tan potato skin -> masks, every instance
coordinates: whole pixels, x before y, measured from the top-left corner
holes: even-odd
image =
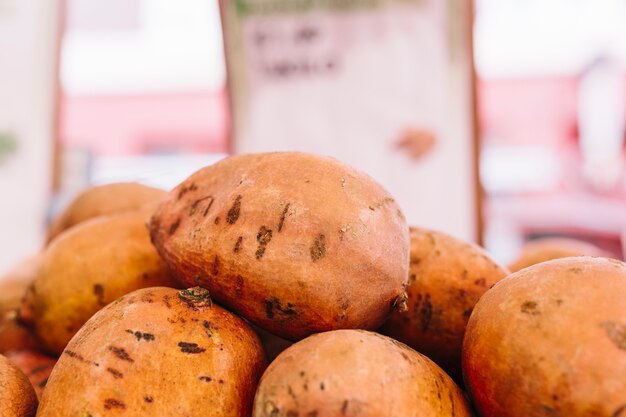
[[[32,320],[34,331],[51,353],[60,354],[73,335],[97,311],[120,296],[140,288],[162,285],[175,286],[165,265],[150,242],[145,223],[145,212],[138,211],[102,217],[85,222],[67,231],[45,249],[38,275],[34,282],[33,290],[25,300],[26,306],[21,310],[30,312],[21,316],[24,321]]]
[[[296,340],[312,333],[341,328],[374,328],[381,325],[405,287],[408,265],[408,228],[403,214],[388,193],[368,176],[333,159],[301,153],[270,153],[235,156],[198,171],[173,190],[157,210],[150,224],[153,242],[178,279],[187,286],[198,285],[208,288],[215,299],[259,326],[283,338]]]
[[[32,385],[36,394],[38,399],[40,399],[50,374],[56,362],[55,358],[50,357],[38,352],[26,350],[16,350],[8,352],[4,355],[24,373]]]
[[[145,206],[154,206],[166,195],[166,191],[136,183],[113,183],[89,188],[78,195],[69,205],[52,223],[49,228],[47,242],[51,241],[62,232],[82,222],[96,217],[140,209]]]
[[[34,417],[37,410],[37,398],[32,386],[24,374],[11,362],[4,356],[0,354],[0,416],[5,417]]]
[[[39,408],[38,417],[131,416],[168,416],[245,417],[250,415],[255,388],[266,364],[261,344],[254,332],[243,320],[215,304],[211,305],[205,290],[198,289],[185,293],[173,289],[160,287],[139,290],[123,297],[97,313],[72,340],[57,363],[50,377]]]
[[[454,383],[440,368],[427,358],[393,339],[371,332],[359,330],[338,330],[314,335],[294,344],[282,353],[268,368],[261,379],[254,403],[253,417],[290,417],[295,416],[310,417],[380,417],[384,416],[403,417],[471,417],[468,405],[462,393]]]
[[[567,238],[544,238],[531,241],[525,244],[516,260],[509,265],[510,272],[516,272],[522,269],[535,264],[555,259],[578,256],[609,256],[606,252],[594,245],[583,241]]]
[[[428,357],[457,379],[461,380],[461,354],[465,327],[475,304],[485,291],[508,274],[507,270],[498,264],[481,248],[473,244],[467,243],[444,233],[421,228],[411,227],[410,232],[411,244],[407,309],[403,312],[394,312],[381,330],[381,332],[408,345]]]
[[[626,266],[622,262],[603,258],[579,257],[546,262],[525,269],[511,275],[497,284],[483,296],[476,306],[467,327],[463,355],[463,367],[466,383],[477,409],[483,417],[622,417],[626,415],[626,292]]]

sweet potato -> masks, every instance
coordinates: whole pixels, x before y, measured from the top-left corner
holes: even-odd
[[[113,300],[136,289],[158,285],[174,286],[166,266],[150,243],[149,236],[145,224],[146,212],[137,211],[101,217],[80,224],[58,237],[43,253],[41,266],[31,291],[22,310],[21,319],[32,326],[36,334],[51,353],[60,354],[73,335],[94,313]]]
[[[294,344],[279,355],[262,376],[254,403],[253,417],[280,417],[303,416],[328,417],[342,416],[375,417],[387,416],[402,417],[424,416],[435,417],[467,417],[471,415],[463,394],[451,379],[429,359],[397,341],[375,333],[359,330],[338,330],[314,335]]]
[[[206,290],[198,288],[180,291],[159,287],[139,290],[125,296],[101,310],[89,320],[70,342],[51,374],[40,404],[38,417],[123,415],[127,416],[168,416],[249,417],[257,382],[265,367],[265,357],[258,337],[242,319],[212,303]]]
[[[155,205],[167,193],[163,190],[136,183],[113,183],[89,188],[79,194],[51,224],[48,233],[48,243],[62,232],[80,223],[98,216],[136,210],[145,206]]]
[[[234,156],[198,171],[174,189],[159,207],[151,220],[151,235],[153,242],[180,282],[187,286],[198,285],[209,289],[216,300],[261,327],[283,338],[296,340],[312,333],[341,328],[376,328],[384,321],[393,307],[402,305],[408,270],[408,229],[404,216],[396,203],[384,189],[368,176],[331,158],[299,153],[269,153]]]
[[[535,264],[555,259],[578,256],[609,256],[606,252],[594,245],[583,241],[567,238],[541,238],[529,242],[525,244],[517,258],[509,266],[510,272],[516,272],[522,269]]]
[[[40,255],[34,255],[23,260],[8,272],[0,278],[0,313],[5,312],[19,308],[22,299],[28,287],[32,282],[35,279],[41,258]]]
[[[32,386],[24,374],[10,361],[4,356],[0,354],[0,416],[5,417],[34,417],[37,410],[37,398]]]
[[[36,394],[38,399],[40,399],[50,374],[56,362],[56,359],[35,351],[25,350],[13,350],[4,355],[24,373],[32,385]]]
[[[41,342],[37,340],[34,334],[18,320],[16,312],[12,310],[0,314],[0,354],[4,354],[9,351],[14,350],[37,350],[41,349]]]
[[[576,257],[540,263],[517,272],[500,281],[479,300],[469,321],[464,342],[463,368],[467,386],[481,417],[520,417],[539,416],[562,417],[623,417],[626,413],[626,265],[619,261],[602,258]]]
[[[508,274],[507,270],[499,265],[481,248],[443,233],[425,229],[411,228],[410,233],[411,243],[407,311],[394,313],[383,327],[382,332],[406,344],[427,356],[458,380],[461,381],[461,353],[465,328],[474,305],[486,290]]]

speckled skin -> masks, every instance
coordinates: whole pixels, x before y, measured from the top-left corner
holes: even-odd
[[[566,238],[543,238],[530,241],[525,244],[516,260],[509,265],[510,272],[516,272],[524,268],[543,262],[555,259],[578,256],[609,256],[605,251],[590,243],[574,239]]]
[[[113,183],[89,188],[79,194],[51,224],[48,233],[48,243],[62,232],[82,222],[96,217],[140,209],[145,206],[155,206],[167,193],[163,190],[136,183]]]
[[[16,350],[8,352],[4,355],[24,373],[32,385],[38,399],[40,399],[50,374],[56,362],[56,359],[35,351],[25,350]]]
[[[199,285],[209,289],[215,299],[259,326],[285,339],[296,340],[313,333],[341,328],[376,328],[384,321],[402,293],[407,281],[409,243],[407,222],[397,204],[383,188],[368,176],[333,159],[301,153],[271,153],[234,156],[198,171],[173,190],[157,210],[150,223],[153,242],[176,276],[186,286]]]
[[[626,301],[626,265],[619,261],[602,258],[578,257],[551,261],[535,265],[513,274],[498,283],[482,297],[476,306],[467,327],[463,355],[463,367],[466,383],[478,412],[485,417],[626,417]]]
[[[125,296],[106,307],[89,320],[70,342],[51,374],[39,408],[38,417],[133,416],[163,417],[168,416],[245,417],[250,415],[253,398],[258,380],[265,367],[265,357],[259,340],[250,327],[240,318],[211,302],[203,293],[197,292],[191,297],[174,289],[159,287],[139,290]]]
[[[0,354],[0,416],[5,417],[34,417],[37,409],[37,398],[32,386],[24,374],[11,362],[4,356]]]
[[[144,210],[101,217],[84,222],[59,236],[44,252],[38,274],[33,284],[33,291],[25,298],[21,318],[32,325],[36,334],[51,353],[60,354],[74,334],[95,312],[119,297],[136,289],[160,285],[175,286],[165,264],[151,244],[145,222],[147,216]]]
[[[263,375],[255,399],[253,417],[379,417],[383,416],[404,417],[467,417],[471,415],[465,399],[456,385],[440,368],[427,358],[399,342],[376,333],[359,330],[339,330],[314,335],[293,345],[278,356]]]
[[[426,355],[459,381],[461,380],[461,352],[466,325],[475,304],[485,291],[508,274],[508,270],[495,262],[482,248],[455,238],[447,234],[426,229],[412,227],[410,231],[411,245],[407,309],[403,312],[394,312],[381,331]]]

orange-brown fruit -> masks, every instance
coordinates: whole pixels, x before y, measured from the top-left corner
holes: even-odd
[[[56,359],[34,351],[24,350],[12,350],[14,351],[7,352],[5,356],[21,370],[26,376],[32,385],[36,394],[38,399],[40,399],[50,374],[56,362]]]
[[[406,344],[429,357],[450,374],[459,380],[461,376],[461,353],[465,328],[473,308],[478,300],[486,290],[508,274],[507,270],[499,265],[481,248],[443,233],[425,229],[412,227],[410,231],[411,244],[407,309],[403,312],[394,312],[384,326],[382,332]]]
[[[18,319],[15,311],[11,310],[0,314],[0,355],[12,350],[38,350],[41,348],[41,344],[30,330],[20,323]]]
[[[207,291],[201,288],[179,291],[169,288],[158,287],[139,290],[125,296],[101,310],[88,321],[69,344],[52,372],[42,398],[38,413],[38,417],[77,416],[168,416],[245,417],[250,415],[255,390],[266,363],[262,347],[255,333],[242,319],[211,302]]]
[[[590,417],[623,417],[626,413],[626,281],[626,265],[619,261],[604,258],[578,257],[544,262],[512,274],[497,284],[482,297],[476,306],[467,327],[463,353],[463,368],[466,384],[477,409],[482,417]]]
[[[4,356],[0,354],[0,416],[5,417],[34,417],[37,410],[37,398],[32,386],[25,375],[10,361]]]
[[[606,252],[591,243],[569,238],[541,238],[529,242],[524,245],[516,260],[509,265],[510,272],[516,272],[526,267],[550,260],[569,257],[580,256],[609,256]]]
[[[368,176],[331,158],[299,153],[266,153],[230,157],[197,172],[174,189],[155,212],[150,225],[153,242],[180,282],[187,286],[198,285],[208,288],[215,299],[259,326],[283,338],[295,340],[313,333],[340,328],[374,328],[380,326],[404,292],[408,266],[408,226],[397,204],[383,188]]]
[[[143,210],[96,218],[78,225],[59,236],[43,253],[41,265],[31,291],[26,298],[21,316],[22,321],[30,322],[36,334],[51,353],[60,354],[73,335],[93,314],[115,299],[136,289],[160,285],[174,286],[166,266],[150,242],[145,223],[146,214]]]
[[[426,357],[390,338],[371,332],[359,330],[339,330],[314,335],[294,344],[283,352],[269,366],[261,379],[255,398],[253,417],[313,416],[318,417],[379,417],[383,416],[404,417],[426,416],[433,417],[471,417],[469,407],[462,393],[453,381],[435,364]]]
[[[62,232],[84,221],[100,216],[129,211],[133,211],[141,208],[155,206],[167,193],[163,190],[136,183],[114,183],[89,188],[80,193],[59,215],[52,223],[48,232],[48,243]]]

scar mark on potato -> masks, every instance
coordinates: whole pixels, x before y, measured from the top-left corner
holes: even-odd
[[[284,226],[285,219],[288,212],[289,206],[290,208],[290,203],[287,203],[284,208],[281,215],[278,226],[277,231],[280,233],[282,230]]]
[[[292,303],[287,303],[286,306],[283,306],[280,300],[276,298],[273,298],[264,300],[265,310],[267,318],[272,319],[277,315],[286,316],[288,317],[300,315],[300,312],[295,309],[296,306]]]
[[[104,300],[104,286],[101,284],[94,284],[93,287],[93,292],[94,294],[97,298],[97,300],[100,305],[104,305],[106,304]]]
[[[143,397],[144,401],[147,403],[151,403],[153,402],[153,398],[154,397],[147,395]]]
[[[204,216],[205,216],[213,202],[214,198],[210,195],[198,199],[194,201],[190,207],[189,214],[189,216],[194,216],[192,215],[196,214],[198,208],[200,204],[201,203],[206,200],[209,199],[209,203],[205,212]]]
[[[219,216],[215,218],[214,223],[216,225],[218,225],[220,222],[220,218]]]
[[[481,287],[486,287],[486,280],[483,276],[483,278],[480,278],[474,281],[474,284]]]
[[[537,307],[539,307],[538,306],[537,302],[533,301],[525,301],[521,306],[521,312],[527,314],[535,316],[541,314]]]
[[[133,360],[124,348],[122,348],[114,346],[109,346],[108,350],[114,354],[118,359],[132,363],[134,363],[134,358]]]
[[[112,374],[115,379],[122,379],[124,376],[121,372],[113,368],[109,367],[105,370],[108,372],[111,374]]]
[[[200,380],[206,382],[210,382],[214,379],[211,378],[213,377],[207,376],[202,375],[197,378]]]
[[[180,300],[193,310],[196,310],[201,307],[212,307],[212,300],[210,296],[210,292],[206,289],[201,287],[194,287],[189,289],[181,290],[177,294]]]
[[[121,401],[114,399],[109,398],[104,400],[104,408],[108,410],[115,409],[119,409],[124,410],[126,409],[126,405]]]
[[[417,302],[414,307],[417,312],[419,318],[420,326],[421,331],[424,332],[428,330],[430,326],[432,318],[433,312],[433,308],[432,304],[430,300],[430,294],[426,293],[423,297],[422,294],[418,294],[417,298]]]
[[[313,262],[317,262],[325,256],[326,252],[326,240],[325,235],[320,233],[316,238],[310,248],[310,255]]]
[[[98,363],[87,360],[81,355],[73,351],[69,350],[66,350],[62,353],[70,357],[78,360],[83,363],[96,366],[96,367],[100,367]]]
[[[214,276],[217,276],[219,272],[219,259],[218,255],[215,255],[212,267],[212,272]]]
[[[341,409],[341,413],[342,415],[346,415],[348,410],[349,401],[348,400],[344,400]]]
[[[195,343],[185,342],[180,341],[178,344],[179,347],[181,352],[185,353],[194,354],[198,354],[206,351],[206,349],[198,346],[199,345]]]
[[[273,233],[271,229],[266,228],[265,226],[261,226],[257,234],[256,238],[258,245],[255,255],[256,259],[261,259],[265,253],[267,245],[268,245],[272,238]]]
[[[626,325],[608,321],[602,323],[601,326],[605,331],[611,341],[618,349],[626,351]]]
[[[228,223],[232,225],[236,222],[240,215],[241,205],[242,196],[238,195],[229,211],[228,211],[226,219]]]
[[[380,208],[389,203],[393,203],[395,200],[392,198],[391,198],[388,197],[383,199],[377,203],[373,205],[370,205],[369,208],[371,211],[375,211],[375,210]]]
[[[626,415],[626,404],[623,405],[615,410],[611,416],[612,417],[621,417],[624,415]]]
[[[238,253],[240,252],[243,239],[243,236],[239,236],[235,244],[233,251],[234,253]]]
[[[168,232],[170,236],[174,234],[180,225],[181,220],[179,219],[177,219],[170,227]]]
[[[134,336],[137,340],[138,341],[143,340],[147,341],[151,341],[155,340],[155,336],[153,334],[147,333],[143,333],[139,331],[135,331],[128,329],[127,328],[126,332]]]

